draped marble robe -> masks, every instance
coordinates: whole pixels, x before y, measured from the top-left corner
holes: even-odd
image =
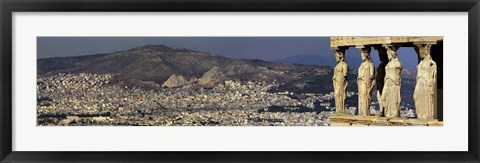
[[[345,62],[344,57],[344,52],[341,50],[335,50],[336,60],[337,60],[337,64],[334,69],[334,74],[332,79],[333,81],[334,91],[335,103],[336,113],[342,114],[345,113],[346,89],[347,91],[348,83],[347,77],[348,73],[348,64]]]
[[[426,47],[429,49],[421,49],[419,54],[421,60],[417,67],[417,71],[416,86],[414,92],[414,101],[416,109],[418,119],[434,119],[435,100],[436,100],[435,94],[437,73],[437,67],[436,62],[433,61],[430,55],[430,47]]]
[[[390,61],[385,68],[386,74],[384,81],[384,86],[382,92],[382,103],[384,110],[385,117],[400,117],[401,101],[400,91],[401,87],[401,76],[402,66],[397,56],[396,52],[396,48],[387,47],[387,53]]]
[[[363,61],[358,70],[358,76],[357,80],[358,88],[358,106],[359,110],[358,115],[363,116],[369,116],[370,114],[370,107],[372,99],[372,90],[375,84],[375,68],[373,63],[369,55],[370,50],[368,49],[364,48],[360,49]]]

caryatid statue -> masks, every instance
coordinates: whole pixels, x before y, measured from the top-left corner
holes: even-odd
[[[345,50],[344,48],[340,48],[336,47],[338,48],[332,48],[332,49],[335,53],[337,64],[334,69],[334,72],[332,80],[333,80],[334,91],[335,101],[336,113],[342,114],[345,113],[346,89],[347,91],[348,82],[347,78],[348,72],[348,66],[345,60],[344,54]]]
[[[417,67],[417,71],[416,86],[414,92],[414,101],[416,109],[418,119],[434,119],[434,113],[436,96],[435,92],[436,90],[437,68],[436,62],[433,61],[430,54],[431,44],[417,44],[416,47],[419,54],[420,61]]]
[[[397,46],[388,45],[384,47],[387,49],[387,53],[389,61],[385,68],[386,74],[384,80],[384,86],[382,92],[382,105],[384,108],[384,113],[386,117],[399,117],[400,115],[401,98],[400,94],[401,84],[401,77],[402,65],[399,60],[397,56]]]
[[[375,68],[371,58],[370,57],[370,52],[371,48],[369,47],[361,47],[363,48],[359,48],[359,49],[361,53],[361,57],[363,61],[358,70],[358,76],[357,80],[358,88],[358,101],[359,115],[362,116],[366,116],[370,115],[370,107],[372,99],[372,90],[375,84]]]

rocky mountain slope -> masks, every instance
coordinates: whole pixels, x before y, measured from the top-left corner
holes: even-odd
[[[250,80],[276,82],[281,83],[280,90],[285,89],[294,90],[302,92],[321,91],[323,92],[331,89],[331,68],[326,66],[309,65],[274,63],[261,60],[249,59],[234,59],[203,52],[196,51],[188,49],[177,49],[162,45],[147,45],[128,50],[110,53],[71,57],[62,57],[39,59],[37,72],[39,76],[48,76],[63,73],[82,73],[105,74],[114,74],[113,82],[110,84],[115,84],[153,89],[159,88],[163,86],[170,87],[182,86],[195,82],[200,86],[207,87],[211,87],[220,82],[227,80]]]

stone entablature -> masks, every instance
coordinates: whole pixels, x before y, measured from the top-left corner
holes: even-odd
[[[354,46],[373,45],[382,45],[396,43],[413,43],[430,42],[435,43],[439,41],[443,41],[443,37],[437,36],[433,36],[435,37],[330,37],[330,46],[333,47],[339,47],[343,46],[348,47]]]

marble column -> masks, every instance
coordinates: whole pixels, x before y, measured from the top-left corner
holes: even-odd
[[[335,103],[336,113],[339,114],[344,114],[345,112],[346,91],[348,86],[348,82],[347,78],[348,72],[348,65],[346,61],[345,60],[345,52],[346,48],[344,47],[333,47],[332,50],[334,51],[337,63],[337,64],[334,69],[333,76],[332,80],[333,80],[334,93]]]
[[[382,104],[384,108],[384,113],[386,117],[400,117],[401,101],[401,97],[400,93],[401,87],[401,77],[402,65],[399,60],[397,54],[398,46],[389,44],[383,46],[387,49],[387,53],[389,61],[385,68],[385,72],[384,85],[382,92],[381,98],[382,100]]]
[[[414,99],[415,107],[418,119],[434,119],[436,108],[436,91],[437,71],[437,67],[436,62],[432,60],[431,54],[431,48],[434,43],[415,43],[415,48],[419,56],[420,61],[417,67],[417,73],[416,84],[414,92]]]
[[[357,79],[358,89],[358,108],[359,110],[358,115],[363,116],[369,116],[370,114],[370,109],[372,94],[372,90],[375,84],[375,67],[370,56],[371,47],[367,46],[357,46],[361,53],[362,62],[358,69],[358,75]]]

